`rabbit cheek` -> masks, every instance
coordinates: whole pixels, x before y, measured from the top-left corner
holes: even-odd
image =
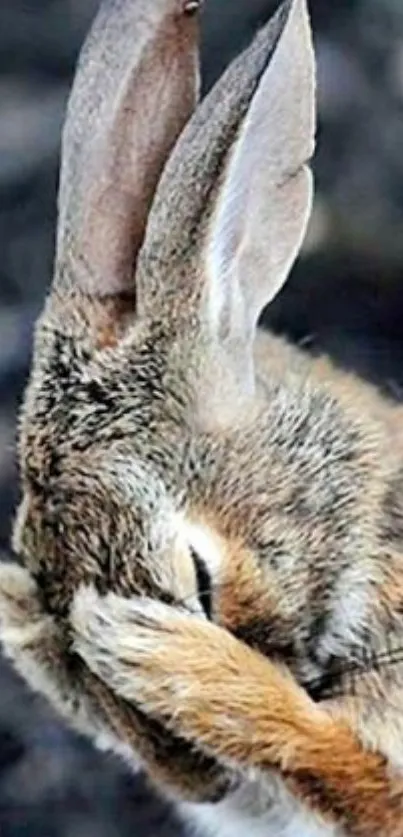
[[[280,643],[280,633],[282,638],[289,637],[284,618],[278,613],[279,605],[273,592],[275,583],[270,584],[267,570],[264,571],[257,561],[255,555],[241,544],[233,543],[227,546],[217,597],[217,606],[219,610],[219,621],[225,628],[249,644],[254,645],[263,651],[271,647],[276,639],[276,646]],[[252,634],[249,643],[248,633]]]
[[[290,623],[279,610],[279,599],[273,592],[276,583],[270,583],[267,566],[264,571],[253,553],[245,547],[241,541],[219,535],[219,523],[209,518],[200,518],[198,523],[185,521],[185,530],[190,549],[195,561],[200,601],[206,598],[208,607],[208,617],[224,627],[240,639],[266,653],[274,650],[283,652],[284,658],[288,658],[290,650]]]

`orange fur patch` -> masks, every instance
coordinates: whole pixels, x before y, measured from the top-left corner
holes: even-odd
[[[365,751],[351,730],[341,722],[333,719],[314,703],[282,667],[273,664],[217,626],[195,618],[174,615],[166,622],[154,623],[151,609],[146,619],[133,626],[133,633],[139,636],[140,657],[136,657],[137,636],[133,646],[133,700],[140,701],[173,732],[197,743],[216,757],[244,767],[280,770],[294,791],[324,816],[346,827],[354,837],[398,837],[403,834],[403,781],[389,776],[386,761],[378,754]],[[124,665],[127,675],[126,693],[130,686],[131,647],[125,643]],[[117,646],[117,666],[120,651]]]

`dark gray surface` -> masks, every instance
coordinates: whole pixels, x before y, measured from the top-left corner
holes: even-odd
[[[300,262],[284,292],[266,316],[272,326],[308,343],[313,352],[325,348],[343,365],[355,368],[400,397],[403,385],[402,299],[403,229],[403,8],[401,0],[313,0],[312,7],[319,66],[319,94],[320,114],[319,145],[315,164],[318,192],[309,252]],[[0,548],[6,549],[17,489],[14,455],[15,415],[29,363],[32,326],[51,275],[60,130],[68,89],[78,49],[97,3],[93,0],[0,0]],[[178,825],[169,821],[169,813],[143,783],[132,779],[118,762],[95,753],[90,745],[69,734],[40,699],[29,695],[4,663],[0,668],[0,837],[110,837],[143,835],[147,837],[179,837]],[[272,0],[206,0],[203,57],[205,88],[209,87],[231,57],[278,4]]]
[[[167,806],[158,800],[143,780],[132,778],[116,759],[96,752],[86,741],[67,732],[40,699],[22,691],[19,683],[10,671],[2,670],[2,685],[0,737],[0,832],[3,837],[134,837],[142,835],[149,837],[181,837],[179,825]]]

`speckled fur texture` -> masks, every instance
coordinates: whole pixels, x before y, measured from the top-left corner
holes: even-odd
[[[5,651],[32,687],[42,692],[73,725],[120,754],[136,770],[140,761],[203,837],[402,837],[403,829],[403,631],[403,426],[401,410],[353,377],[338,373],[326,359],[313,360],[256,327],[260,313],[282,287],[302,244],[311,208],[312,180],[308,164],[314,149],[315,119],[314,60],[306,0],[288,0],[198,107],[197,3],[174,0],[111,0],[102,5],[79,64],[64,131],[54,283],[37,327],[32,374],[21,415],[20,452],[22,497],[15,524],[14,547],[23,564],[0,567],[0,632]]]

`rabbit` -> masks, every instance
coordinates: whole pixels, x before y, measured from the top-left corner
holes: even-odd
[[[12,543],[20,562],[0,565],[0,637],[7,656],[32,688],[44,694],[69,723],[123,758],[134,772],[145,769],[161,791],[174,800],[181,819],[203,837],[401,837],[403,830],[403,526],[402,410],[357,379],[259,329],[260,314],[281,290],[304,242],[314,192],[310,163],[316,143],[315,64],[307,0],[287,0],[199,104],[198,0],[103,0],[80,58],[63,133],[54,281],[36,330],[32,373],[22,409],[19,432],[21,496]]]

